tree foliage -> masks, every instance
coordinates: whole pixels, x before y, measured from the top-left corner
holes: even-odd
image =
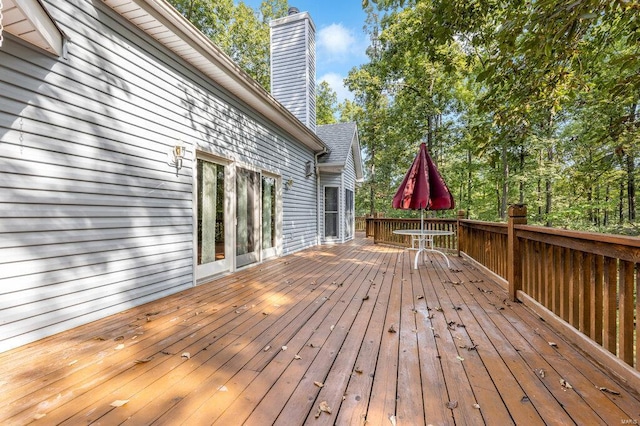
[[[248,6],[242,1],[235,5],[233,0],[168,0],[176,9],[226,53],[252,77],[268,90],[270,86],[270,59],[269,36],[269,22],[274,19],[286,16],[288,8],[288,0],[263,0],[258,11]]]
[[[628,232],[639,232],[635,229],[640,135],[640,4],[636,1],[575,0],[571,2],[548,0],[531,2],[520,0],[363,0],[369,19],[367,29],[371,37],[370,62],[352,71],[347,80],[368,120],[360,138],[368,151],[369,186],[377,188],[359,196],[368,198],[372,211],[391,213],[390,202],[397,180],[408,166],[420,140],[426,140],[459,204],[472,217],[491,220],[503,218],[509,203],[527,203],[534,223],[596,229],[626,226]],[[379,171],[405,158],[404,166],[386,176]]]

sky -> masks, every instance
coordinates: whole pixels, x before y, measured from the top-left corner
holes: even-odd
[[[317,83],[326,80],[338,96],[338,103],[346,99],[353,99],[353,97],[343,84],[343,80],[352,68],[368,62],[366,51],[369,41],[363,30],[365,23],[366,15],[361,6],[361,0],[289,0],[289,6],[298,8],[302,12],[308,12],[313,20],[316,28],[316,75]],[[263,0],[243,0],[245,4],[257,10]]]

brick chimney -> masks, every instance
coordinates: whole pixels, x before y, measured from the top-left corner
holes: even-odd
[[[315,81],[316,77],[315,46],[315,26],[308,12],[299,12],[297,8],[290,7],[288,16],[271,21],[270,26],[271,60],[271,94],[312,131],[316,133],[316,94]]]

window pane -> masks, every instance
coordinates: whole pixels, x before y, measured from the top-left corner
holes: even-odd
[[[276,222],[276,179],[263,176],[262,179],[262,248],[266,249],[274,247],[276,243],[276,232],[275,228]]]
[[[338,212],[338,187],[325,187],[325,211],[330,212]]]
[[[198,198],[197,202],[198,230],[197,264],[204,264],[225,258],[224,245],[224,166],[198,159],[197,164],[197,190]]]
[[[243,169],[237,169],[236,183],[237,199],[237,239],[236,254],[241,255],[254,252],[256,250],[255,231],[256,224],[254,219],[255,215],[257,190],[258,180],[258,173]]]
[[[345,192],[345,231],[346,237],[353,237],[354,217],[354,200],[353,198],[354,194],[352,190],[346,189]]]
[[[338,237],[338,213],[325,213],[325,237]]]

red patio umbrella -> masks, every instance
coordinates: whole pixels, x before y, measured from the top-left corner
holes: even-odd
[[[428,152],[425,143],[421,143],[419,151],[396,193],[392,202],[392,207],[398,209],[404,209],[421,210],[421,218],[424,210],[436,210],[453,209],[455,205],[454,199],[445,182]],[[421,221],[421,229],[423,229],[423,224]]]

